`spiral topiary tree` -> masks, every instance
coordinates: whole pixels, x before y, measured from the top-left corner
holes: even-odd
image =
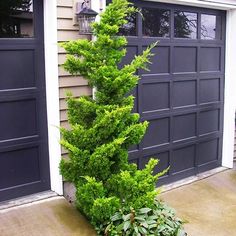
[[[60,144],[69,151],[68,159],[61,159],[60,170],[65,179],[73,183],[76,187],[76,204],[78,208],[90,221],[100,234],[104,235],[105,227],[113,215],[122,209],[127,212],[145,207],[153,208],[155,204],[156,191],[155,184],[160,174],[152,175],[157,160],[151,159],[144,170],[138,170],[136,165],[128,163],[128,148],[132,145],[140,142],[148,126],[148,122],[140,122],[138,114],[132,112],[134,104],[134,96],[128,95],[138,83],[139,78],[136,74],[137,69],[146,69],[151,57],[151,51],[155,44],[150,46],[140,55],[136,56],[131,63],[121,68],[117,67],[126,53],[125,47],[127,43],[126,38],[122,36],[117,36],[120,28],[127,22],[126,17],[137,10],[126,0],[114,0],[101,15],[100,22],[92,24],[95,41],[89,41],[85,39],[62,44],[67,53],[67,59],[63,67],[72,74],[80,74],[87,80],[90,86],[96,88],[95,99],[85,96],[78,99],[74,98],[69,93],[67,98],[68,110],[69,130],[61,128],[62,139]],[[112,235],[106,231],[105,235]]]

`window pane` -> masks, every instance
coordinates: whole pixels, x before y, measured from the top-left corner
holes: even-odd
[[[201,14],[201,39],[209,39],[211,40],[216,38],[216,16],[212,15]]]
[[[144,36],[155,37],[169,37],[170,19],[170,10],[156,9],[143,8],[142,12],[143,14],[143,34]]]
[[[175,11],[174,22],[174,33],[176,38],[187,38],[196,39],[197,37],[197,13],[193,13],[180,11]]]
[[[32,0],[13,0],[11,1],[0,1],[0,38],[22,38],[33,37],[34,32],[33,25],[33,7]]]
[[[127,17],[127,22],[128,20],[127,24],[123,25],[124,26],[120,29],[119,34],[119,35],[130,36],[136,36],[137,34],[136,19],[136,15],[134,12],[133,14]]]

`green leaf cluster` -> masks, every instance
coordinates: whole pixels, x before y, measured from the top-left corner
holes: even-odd
[[[138,144],[142,139],[148,126],[148,121],[140,122],[139,114],[133,113],[134,97],[129,95],[138,83],[139,78],[136,73],[137,69],[146,69],[151,57],[151,50],[156,44],[150,45],[141,55],[135,56],[131,63],[120,68],[119,64],[126,53],[125,47],[127,43],[126,38],[117,35],[121,26],[127,22],[126,17],[137,10],[126,0],[114,0],[101,15],[101,21],[92,25],[95,41],[81,40],[73,41],[62,44],[67,53],[67,59],[63,67],[72,74],[80,74],[88,81],[90,85],[96,88],[95,99],[87,96],[75,98],[69,92],[67,97],[69,129],[61,128],[62,139],[61,144],[68,152],[68,158],[61,160],[60,170],[65,180],[72,182],[76,187],[76,206],[90,221],[99,232],[104,232],[104,226],[107,225],[113,215],[121,210],[138,209],[146,207],[154,208],[157,192],[155,188],[158,177],[166,172],[153,175],[153,170],[158,161],[152,158],[143,170],[138,170],[137,166],[128,162],[128,150],[131,145]]]
[[[122,209],[114,214],[111,218],[105,229],[105,235],[114,236],[123,236],[127,235],[140,236],[186,236],[187,234],[183,231],[182,227],[183,221],[177,218],[174,210],[163,203],[163,202],[156,200],[152,208],[141,208],[136,210],[132,209],[132,208],[128,211]],[[102,231],[99,235],[104,235]]]

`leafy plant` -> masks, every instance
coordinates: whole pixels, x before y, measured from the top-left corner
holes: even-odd
[[[73,41],[62,44],[67,53],[67,59],[63,67],[72,74],[80,74],[88,81],[91,86],[96,87],[95,99],[88,97],[73,98],[72,94],[68,94],[67,102],[68,106],[68,118],[70,125],[70,129],[61,128],[62,139],[60,144],[69,151],[68,159],[61,159],[60,170],[65,179],[73,183],[76,187],[76,204],[78,208],[90,221],[99,232],[104,232],[104,226],[109,223],[111,217],[122,209],[125,211],[146,208],[155,209],[155,199],[158,193],[155,187],[158,179],[165,171],[153,176],[153,170],[158,161],[152,158],[143,170],[138,170],[137,166],[128,162],[128,148],[132,145],[140,142],[148,126],[148,122],[139,122],[140,115],[132,112],[134,104],[134,96],[128,95],[137,84],[139,79],[136,73],[137,69],[147,69],[147,65],[150,61],[151,51],[156,44],[151,45],[140,55],[135,56],[131,63],[120,68],[119,64],[126,53],[125,47],[127,43],[126,38],[118,35],[120,28],[127,22],[126,17],[135,12],[135,8],[126,0],[114,0],[101,15],[101,21],[92,25],[93,32],[96,37],[95,41],[81,40]]]
[[[136,210],[132,208],[130,209],[129,213],[120,211],[116,212],[111,218],[110,221],[106,227],[105,231],[105,235],[114,236],[120,236],[127,235],[140,236],[144,235],[153,236],[186,236],[186,233],[183,231],[182,226],[183,222],[176,217],[174,210],[170,208],[162,202],[156,200],[154,208],[143,208]],[[103,232],[100,234],[103,235]]]

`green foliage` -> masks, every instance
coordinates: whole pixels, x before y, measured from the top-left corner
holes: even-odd
[[[65,69],[69,71],[70,73],[75,74],[79,73],[87,79],[90,85],[97,88],[96,101],[98,104],[127,105],[127,99],[129,104],[133,106],[133,99],[131,102],[125,95],[133,89],[137,84],[139,78],[135,73],[137,69],[141,68],[145,69],[150,61],[150,52],[154,45],[153,45],[145,50],[142,55],[136,56],[132,62],[120,69],[118,65],[126,53],[126,49],[124,47],[127,43],[126,38],[116,36],[121,26],[127,22],[124,17],[125,17],[135,11],[135,8],[126,0],[115,0],[107,7],[105,12],[101,14],[101,19],[99,23],[94,23],[93,27],[96,41],[80,40],[62,44],[62,45],[66,50],[68,54],[67,60],[64,65]]]
[[[94,201],[91,211],[93,223],[95,225],[102,224],[108,220],[109,218],[109,216],[114,215],[116,211],[117,211],[121,208],[120,199],[119,199],[116,197],[109,197],[107,198],[99,198]]]
[[[61,128],[62,139],[61,144],[69,153],[67,159],[61,159],[60,170],[65,180],[72,182],[76,187],[76,204],[78,208],[90,221],[99,232],[104,231],[104,225],[108,225],[111,217],[122,209],[125,211],[134,210],[146,207],[155,208],[155,198],[157,194],[155,187],[158,177],[164,173],[153,175],[153,169],[157,164],[157,160],[151,159],[143,170],[138,170],[136,165],[128,163],[128,149],[131,145],[138,144],[143,137],[148,126],[148,121],[140,122],[139,114],[133,113],[134,97],[129,95],[138,82],[137,69],[145,69],[150,61],[151,51],[156,44],[151,45],[140,55],[136,56],[130,64],[119,68],[119,64],[126,53],[125,47],[127,43],[125,37],[117,36],[120,27],[126,23],[125,17],[135,12],[135,8],[126,0],[113,0],[102,15],[99,23],[92,24],[93,30],[96,37],[95,41],[81,40],[68,42],[62,44],[67,53],[67,59],[63,67],[72,74],[80,74],[88,81],[90,85],[96,87],[95,100],[87,96],[75,98],[69,93],[67,98],[68,114],[70,129]]]
[[[158,192],[155,187],[156,182],[159,176],[160,175],[152,175],[154,168],[158,162],[157,160],[151,159],[147,165],[145,169],[141,170],[127,171],[129,170],[123,171],[117,174],[113,174],[107,182],[107,189],[112,195],[117,196],[122,200],[124,208],[129,209],[131,205],[133,208],[138,209],[144,207],[154,207],[154,200]]]
[[[76,195],[77,201],[76,203],[78,208],[83,210],[81,211],[83,211],[85,215],[92,216],[91,211],[94,204],[94,199],[104,198],[106,194],[106,192],[103,186],[103,183],[101,182],[96,181],[96,179],[87,176],[87,177],[84,178],[84,182],[83,184],[83,180],[79,181],[77,187]]]
[[[131,208],[128,212],[123,210],[118,211],[111,217],[109,222],[105,226],[105,223],[103,226],[105,229],[100,228],[99,235],[104,235],[104,231],[106,236],[123,236],[127,235],[140,236],[144,235],[153,236],[186,236],[187,234],[183,231],[182,226],[183,222],[178,218],[176,216],[174,210],[170,208],[166,205],[161,202],[156,200],[154,204],[154,207],[150,208],[142,208],[135,210]]]

